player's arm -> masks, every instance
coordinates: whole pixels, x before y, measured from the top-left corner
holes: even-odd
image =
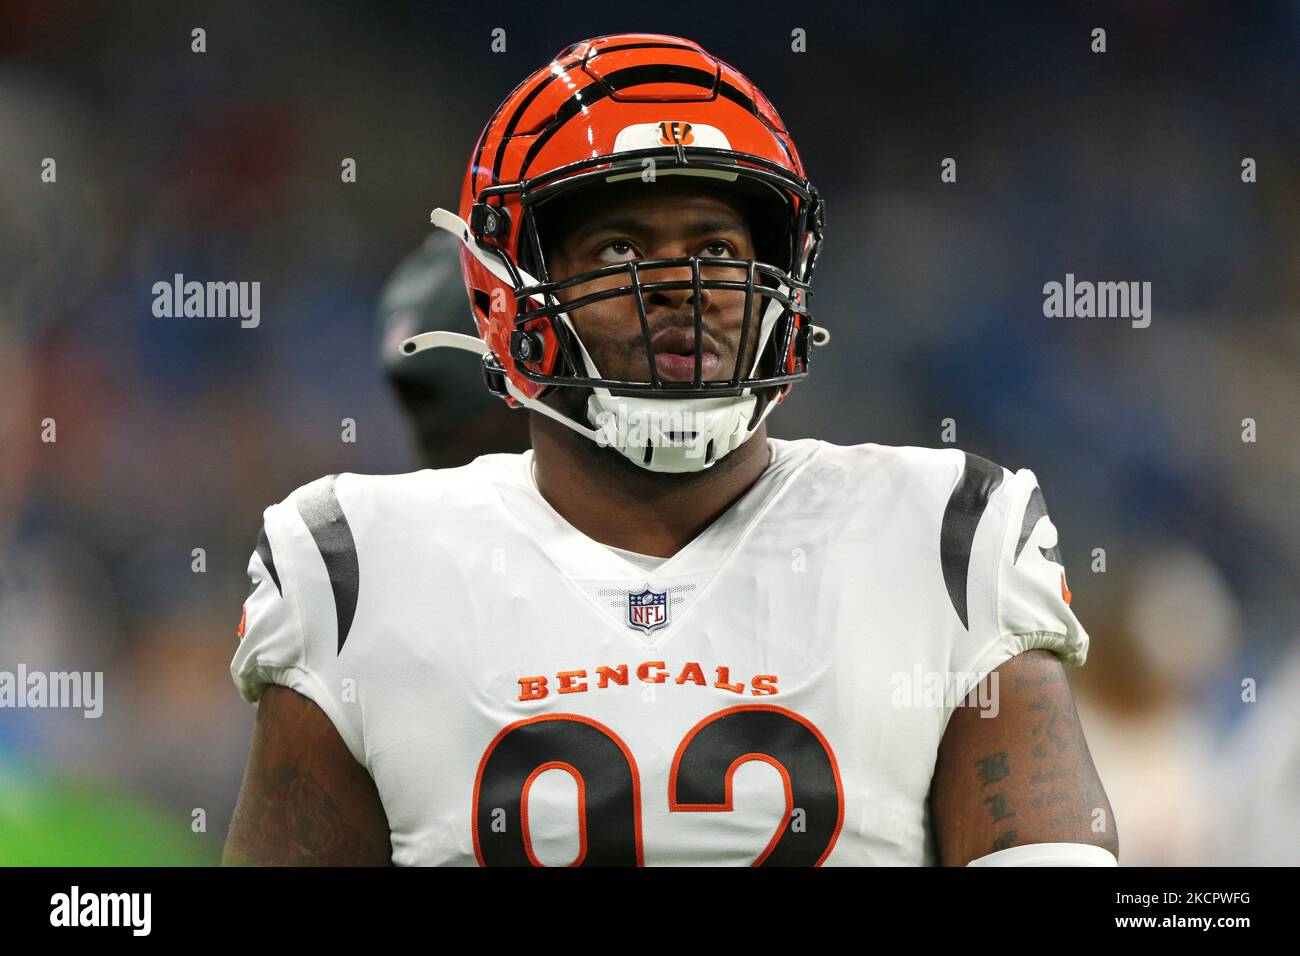
[[[329,719],[316,703],[288,688],[267,685],[260,700],[249,761],[224,851],[222,865],[389,865],[391,861],[390,831],[378,792],[368,772],[354,758]]]
[[[1038,648],[1013,657],[997,668],[996,697],[996,717],[981,717],[981,709],[970,705],[955,708],[939,748],[930,799],[940,861],[943,865],[964,866],[978,858],[1015,846],[1046,843],[1093,844],[1118,857],[1118,838],[1110,806],[1086,744],[1063,668],[1055,653]],[[993,685],[986,681],[986,695]]]

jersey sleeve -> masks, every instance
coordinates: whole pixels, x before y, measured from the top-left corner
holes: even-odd
[[[1017,471],[1008,486],[1006,523],[999,568],[997,612],[999,635],[1020,639],[1026,647],[1048,647],[1070,665],[1080,666],[1085,662],[1089,645],[1089,636],[1073,611],[1063,559],[1059,547],[1059,534],[1048,513],[1044,497],[1033,471],[1022,469]]]
[[[329,718],[358,762],[365,763],[360,708],[356,700],[355,681],[340,664],[336,643],[335,592],[321,550],[301,512],[300,503],[314,500],[321,480],[305,486],[263,512],[263,525],[246,569],[253,586],[244,604],[239,643],[229,671],[244,700],[256,703],[269,683],[287,687],[313,700]]]
[[[1045,499],[1034,472],[1023,468],[1013,473],[1002,468],[1003,479],[990,495],[987,515],[994,535],[987,556],[997,555],[993,567],[976,572],[992,593],[991,615],[985,618],[972,648],[975,652],[971,670],[983,675],[1029,649],[1044,648],[1056,654],[1066,665],[1081,666],[1087,658],[1089,636],[1073,611],[1057,530],[1048,513]]]

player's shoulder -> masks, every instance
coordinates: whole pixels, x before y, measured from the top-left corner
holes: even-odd
[[[1047,647],[1068,663],[1080,664],[1086,659],[1089,637],[1072,610],[1058,533],[1050,517],[1036,473],[1027,467],[1012,469],[981,455],[954,447],[932,448],[870,444],[843,446],[823,443],[815,459],[814,479],[827,490],[819,496],[842,527],[854,527],[854,517],[871,522],[873,548],[888,534],[896,544],[917,540],[926,565],[935,568],[931,580],[945,589],[953,616],[963,632],[980,632],[986,640],[959,644],[966,669],[989,669],[1016,654],[1037,647]]]
[[[822,441],[804,472],[804,499],[811,507],[850,520],[855,514],[868,516],[875,523],[887,517],[913,528],[916,534],[929,534],[933,529],[942,548],[958,553],[970,550],[976,534],[997,536],[1017,530],[1016,539],[1024,538],[1047,512],[1036,474],[1028,468],[1012,469],[981,455],[955,447],[894,446],[875,443],[840,445]]]
[[[485,455],[464,466],[396,474],[343,473],[326,475],[301,485],[264,510],[256,547],[268,566],[278,554],[303,567],[330,571],[336,564],[345,570],[357,563],[358,552],[395,549],[436,540],[459,540],[479,535],[494,521],[504,520],[500,494],[501,485],[520,482],[522,455]]]
[[[907,473],[915,477],[922,474],[949,471],[958,466],[965,453],[955,447],[931,448],[915,446],[897,446],[871,442],[845,445],[820,440],[819,461],[858,475],[865,471],[886,471],[896,473]]]
[[[993,489],[1006,478],[1006,470],[989,460],[953,447],[936,448],[865,443],[844,445],[819,440],[816,455],[808,472],[810,480],[847,499],[864,495],[874,499],[885,493],[893,500],[904,498],[918,503],[926,499],[943,506],[956,488],[964,482],[976,488]]]
[[[269,509],[296,513],[309,524],[327,524],[343,520],[353,521],[380,518],[413,520],[417,517],[477,508],[492,500],[498,487],[504,483],[517,482],[522,472],[524,456],[519,454],[495,454],[482,456],[463,466],[390,474],[368,474],[347,472],[322,476],[297,487]]]
[[[946,502],[955,495],[961,500],[986,501],[1007,491],[1025,490],[1037,485],[1037,478],[1029,468],[1010,468],[981,455],[952,446],[938,448],[915,446],[899,446],[871,443],[843,445],[819,440],[815,474],[830,480],[838,479],[847,484],[860,485],[865,481],[882,481],[917,494],[929,495]]]

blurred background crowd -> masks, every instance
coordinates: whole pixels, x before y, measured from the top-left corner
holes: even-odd
[[[455,206],[470,149],[492,110],[519,81],[572,41],[627,29],[689,36],[748,75],[776,103],[829,210],[812,311],[834,337],[769,425],[774,436],[939,447],[943,419],[956,420],[956,446],[1038,476],[1059,530],[1077,613],[1093,638],[1088,666],[1071,674],[1087,738],[1116,812],[1124,864],[1300,863],[1300,451],[1295,432],[1300,398],[1300,3],[1099,2],[1075,13],[1022,4],[629,5],[609,4],[69,3],[9,0],[0,7],[0,669],[104,671],[105,713],[0,709],[0,862],[215,863],[242,777],[255,710],[236,693],[227,673],[262,509],[323,473],[394,473],[524,446],[523,417],[484,395],[468,354],[439,355],[448,384],[440,394],[386,381],[382,345],[413,322],[385,280],[426,239],[431,208]],[[262,322],[153,316],[153,283],[185,278],[260,281]],[[1153,321],[1043,317],[1043,284],[1078,279],[1151,282]],[[446,328],[471,331],[462,288],[436,317]],[[957,183],[940,182],[942,158],[957,159]],[[1106,28],[1107,53],[1091,53],[1093,27]],[[423,404],[413,432],[398,400]],[[340,182],[343,158],[357,160],[357,183]],[[190,52],[194,27],[206,29],[206,53]],[[1257,161],[1258,182],[1242,183],[1243,158]],[[44,158],[57,160],[57,182],[41,182]],[[806,30],[807,52],[791,52],[793,29]],[[356,442],[341,441],[342,419],[356,420]],[[54,419],[58,441],[41,441],[43,420]],[[1242,441],[1244,418],[1255,419],[1257,441]]]

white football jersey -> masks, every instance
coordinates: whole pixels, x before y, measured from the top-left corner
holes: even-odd
[[[1054,528],[1035,477],[957,450],[769,439],[772,463],[751,489],[683,550],[661,563],[636,563],[574,529],[541,497],[531,476],[532,453],[484,456],[460,468],[387,476],[343,474],[312,481],[269,509],[248,570],[253,584],[231,673],[245,699],[256,702],[268,682],[289,687],[317,702],[376,784],[391,828],[393,863],[405,865],[749,865],[917,865],[937,862],[926,798],[947,719],[981,677],[1018,653],[1044,646],[1076,666],[1087,657],[1088,636],[1071,611]]]

